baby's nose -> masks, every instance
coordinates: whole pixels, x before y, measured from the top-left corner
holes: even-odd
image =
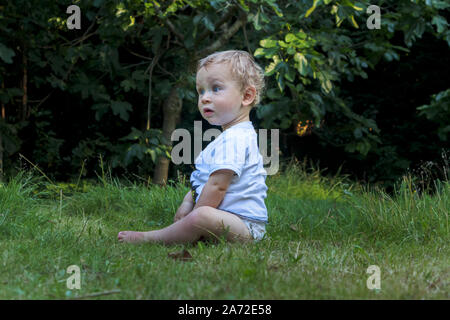
[[[205,93],[206,94],[203,94],[201,98],[201,102],[204,104],[210,103],[211,102],[211,98],[210,98],[209,94]]]

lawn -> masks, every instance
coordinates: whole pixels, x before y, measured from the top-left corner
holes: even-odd
[[[413,176],[404,176],[392,196],[380,189],[352,183],[344,176],[323,177],[320,170],[306,170],[303,164],[292,162],[278,174],[267,178],[268,196],[266,200],[270,222],[267,227],[267,237],[260,242],[243,244],[229,244],[220,239],[215,243],[170,246],[121,244],[117,242],[117,233],[122,230],[148,230],[168,225],[188,188],[188,177],[182,177],[165,188],[116,179],[104,174],[96,182],[77,181],[73,184],[51,183],[41,174],[25,172],[0,185],[0,299],[69,299],[76,298],[101,299],[449,299],[450,262],[449,239],[450,183],[436,181],[434,194],[417,193]],[[70,265],[77,265],[81,272],[81,289],[68,289],[66,280],[73,275],[66,272]],[[381,288],[372,290],[367,288],[368,268],[371,264],[379,267]]]

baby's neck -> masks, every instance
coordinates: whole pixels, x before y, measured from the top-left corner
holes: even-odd
[[[245,117],[243,117],[239,119],[235,119],[235,120],[223,126],[222,125],[222,130],[224,131],[240,123],[245,122],[249,122],[250,120],[248,115]]]

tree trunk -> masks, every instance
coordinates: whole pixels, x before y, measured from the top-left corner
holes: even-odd
[[[164,145],[170,147],[172,146],[171,135],[175,129],[181,113],[182,107],[182,101],[177,92],[177,88],[181,85],[174,85],[171,90],[168,98],[165,103],[163,107],[163,127],[162,131]],[[153,182],[160,185],[166,185],[168,177],[168,173],[170,161],[166,156],[163,155],[158,157],[153,179]]]
[[[169,97],[164,106],[163,123],[163,135],[166,145],[171,147],[172,143],[170,139],[172,133],[181,114],[182,102],[177,93],[177,88],[182,85],[179,84],[172,87]],[[225,27],[226,31],[214,42],[207,47],[200,51],[196,52],[195,58],[188,63],[188,68],[194,64],[199,58],[203,58],[207,55],[218,50],[226,44],[229,40],[246,22],[246,14],[241,12],[238,18],[230,27]],[[158,158],[154,174],[153,182],[160,185],[165,185],[167,182],[170,159],[163,156]],[[169,20],[165,20],[173,34],[183,42],[183,35],[176,30]],[[226,20],[222,20],[217,27],[223,24]],[[227,18],[232,16],[228,14],[226,14]]]

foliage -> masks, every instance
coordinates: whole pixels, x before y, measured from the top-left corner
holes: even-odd
[[[265,69],[268,79],[267,94],[255,114],[263,128],[280,128],[284,135],[292,134],[300,121],[314,120],[313,133],[324,147],[331,146],[364,160],[383,149],[379,124],[372,115],[377,106],[369,105],[365,114],[358,113],[351,101],[352,92],[343,91],[344,82],[354,83],[366,79],[371,72],[376,72],[381,63],[399,61],[426,33],[450,44],[450,33],[446,19],[449,6],[445,1],[419,0],[377,1],[382,10],[381,30],[368,30],[366,26],[368,1],[335,0],[281,1],[265,0],[237,1],[183,1],[162,2],[134,0],[56,1],[19,0],[0,6],[0,102],[5,106],[6,117],[0,121],[0,129],[4,148],[5,168],[12,171],[20,151],[51,175],[61,178],[77,175],[80,167],[86,163],[83,175],[92,176],[99,153],[118,173],[126,171],[147,175],[152,171],[155,160],[159,155],[169,156],[170,150],[162,144],[162,108],[173,85],[178,85],[178,94],[183,100],[183,116],[178,126],[190,128],[197,112],[194,80],[195,62],[202,50],[216,41],[240,18],[245,17],[246,23],[229,42],[218,45],[217,50],[236,48],[251,51]],[[69,4],[78,4],[82,14],[82,30],[68,30],[66,9]],[[28,116],[23,114],[24,67],[28,75]],[[438,109],[445,113],[444,104],[433,100],[429,108],[422,110],[428,114]],[[430,121],[439,121],[441,128],[445,118],[431,116]],[[439,131],[442,138],[448,131],[445,127]],[[145,122],[149,115],[151,127]],[[397,41],[400,34],[403,42]]]
[[[438,124],[437,132],[439,139],[443,141],[447,141],[450,133],[450,89],[448,89],[432,96],[431,103],[417,108],[420,112],[419,115],[427,116],[426,118]]]
[[[367,78],[367,70],[374,69],[381,59],[398,60],[400,52],[410,52],[407,48],[396,45],[391,41],[396,31],[404,32],[404,42],[409,48],[426,31],[435,33],[437,37],[445,37],[450,46],[450,35],[445,18],[438,14],[440,9],[447,9],[450,5],[440,1],[398,1],[394,4],[381,0],[379,6],[389,3],[388,12],[382,16],[382,30],[361,30],[367,17],[366,11],[371,1],[321,1],[313,0],[293,3],[286,7],[286,14],[273,15],[270,19],[264,19],[269,36],[259,42],[260,46],[255,52],[255,57],[262,57],[271,61],[266,67],[266,75],[275,77],[278,90],[274,88],[268,91],[269,102],[261,107],[258,114],[266,126],[273,126],[285,129],[300,121],[315,118],[315,128],[321,128],[321,120],[329,113],[335,114],[342,113],[343,121],[330,123],[317,132],[322,138],[333,145],[342,146],[349,153],[358,152],[364,156],[381,142],[377,135],[381,133],[375,120],[354,113],[345,97],[339,96],[340,83],[345,80],[353,81],[358,77]],[[258,19],[254,19],[255,29],[260,28]]]

